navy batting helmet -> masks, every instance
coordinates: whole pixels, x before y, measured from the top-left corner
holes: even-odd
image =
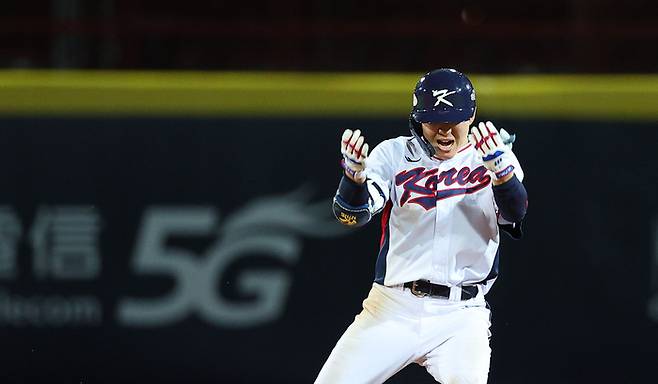
[[[468,120],[474,115],[476,107],[475,91],[471,82],[464,74],[453,69],[438,69],[429,72],[420,78],[414,90],[412,111],[410,115],[409,122],[411,132],[419,141],[430,157],[435,154],[434,147],[423,137],[421,122],[440,122],[447,123],[452,122],[457,123]]]

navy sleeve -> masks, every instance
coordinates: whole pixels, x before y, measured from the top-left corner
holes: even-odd
[[[339,184],[338,193],[337,193],[341,200],[353,207],[357,207],[365,205],[368,203],[369,195],[366,183],[360,184],[357,183],[345,176],[343,176]]]
[[[369,195],[366,184],[358,184],[347,177],[343,176],[340,182],[338,190],[334,198],[332,207],[334,215],[339,222],[345,225],[357,227],[365,225],[371,220],[372,216],[368,203]]]
[[[527,192],[523,184],[519,181],[517,177],[513,176],[510,180],[500,185],[493,185],[494,196],[497,206],[502,217],[506,220],[513,223],[520,223],[523,219],[526,213],[527,205]]]

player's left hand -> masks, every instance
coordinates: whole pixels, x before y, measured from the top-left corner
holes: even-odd
[[[469,136],[469,141],[474,144],[475,148],[481,156],[486,168],[492,172],[494,176],[494,183],[498,184],[506,181],[510,179],[514,173],[518,162],[511,150],[511,144],[514,140],[515,136],[509,135],[505,130],[505,137],[502,137],[502,132],[499,132],[492,122],[488,121],[486,123],[482,122],[471,128],[471,133]]]

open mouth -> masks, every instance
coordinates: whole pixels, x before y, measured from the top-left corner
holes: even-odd
[[[438,149],[444,152],[449,152],[454,144],[455,140],[451,139],[447,139],[445,140],[437,140],[437,145]]]

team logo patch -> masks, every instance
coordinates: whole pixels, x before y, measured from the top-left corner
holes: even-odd
[[[451,101],[444,99],[448,96],[456,93],[456,91],[448,91],[447,89],[444,89],[440,90],[434,90],[432,91],[432,95],[437,98],[436,102],[435,102],[434,106],[439,106],[442,102],[452,107],[454,107],[454,106]]]
[[[396,175],[395,180],[397,186],[402,186],[404,190],[400,197],[399,205],[402,207],[407,203],[421,205],[426,211],[435,208],[437,201],[456,196],[474,193],[488,186],[492,178],[487,174],[487,170],[484,166],[480,166],[472,170],[468,167],[464,167],[459,170],[455,168],[438,173],[438,169],[427,169],[423,167],[414,168],[410,170],[402,171]],[[444,189],[439,189],[440,186],[449,187]]]

